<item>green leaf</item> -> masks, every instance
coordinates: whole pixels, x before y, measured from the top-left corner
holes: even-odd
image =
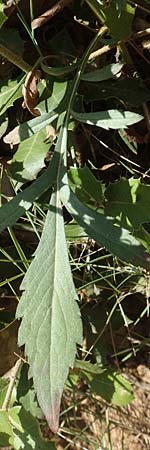
[[[48,125],[49,125],[58,117],[58,113],[52,111],[52,112],[45,113],[38,117],[34,119],[32,119],[18,126],[17,126],[4,137],[4,142],[11,145],[11,144],[15,145],[31,137],[35,134],[37,133]]]
[[[118,63],[114,64],[110,64],[100,69],[93,70],[92,72],[89,72],[82,75],[81,80],[91,82],[98,82],[102,81],[107,80],[114,77],[114,76],[120,72],[124,64]]]
[[[107,401],[119,406],[125,406],[129,404],[133,399],[132,389],[130,383],[126,380],[123,378],[121,374],[119,374],[112,369],[109,369],[99,375],[96,375],[93,379],[90,384],[90,386],[92,390],[96,395],[100,395],[102,397]]]
[[[52,87],[51,91],[48,91],[49,98],[44,99],[38,104],[38,108],[41,112],[41,116],[23,123],[16,127],[5,136],[4,142],[9,144],[13,143],[13,145],[18,144],[32,136],[38,132],[42,129],[47,125],[51,124],[53,121],[57,119],[58,115],[60,115],[62,111],[64,111],[66,105],[68,85],[65,81],[62,83],[54,83]]]
[[[43,414],[38,404],[35,391],[33,385],[32,379],[28,377],[28,366],[27,364],[23,364],[23,365],[20,372],[18,385],[17,386],[17,397],[18,403],[22,405],[25,410],[30,412],[33,416],[39,419],[43,419]]]
[[[138,229],[142,223],[150,222],[150,186],[145,184],[141,183],[140,179],[122,179],[116,183],[111,183],[105,191],[105,195],[107,200],[105,208],[105,214],[113,217],[117,218],[121,226],[133,227],[134,229]]]
[[[89,236],[95,240],[101,245],[105,246],[111,253],[117,256],[121,259],[131,263],[134,265],[143,267],[148,268],[150,264],[150,260],[149,256],[145,252],[143,248],[136,239],[132,236],[128,230],[114,226],[114,221],[111,217],[106,217],[99,213],[92,210],[79,201],[73,192],[69,189],[66,177],[65,176],[62,184],[61,195],[62,201],[67,209],[73,217],[79,224],[85,230]]]
[[[2,447],[9,446],[10,444],[10,438],[13,434],[13,429],[11,424],[10,423],[7,412],[2,410],[0,410],[0,446]]]
[[[59,155],[55,152],[54,156],[47,170],[30,186],[23,191],[16,195],[16,197],[4,205],[0,209],[0,232],[6,228],[6,227],[11,226],[31,207],[33,202],[38,198],[45,192],[55,183],[57,174],[58,163],[58,159]]]
[[[64,223],[59,191],[58,179],[57,182],[57,191],[52,194],[51,200],[41,239],[33,260],[26,274],[20,289],[25,290],[19,303],[17,310],[17,317],[23,317],[19,332],[19,345],[25,344],[26,353],[28,356],[34,383],[39,403],[44,413],[48,423],[52,431],[56,432],[58,428],[60,403],[64,384],[67,378],[69,367],[73,367],[76,350],[76,343],[82,344],[82,325],[78,306],[76,302],[77,297],[72,278],[69,262],[64,227]],[[63,129],[58,138],[56,151],[60,152],[60,158],[66,144],[66,131]],[[59,164],[58,175],[60,170]]]
[[[0,407],[1,409],[3,404],[7,391],[9,382],[8,381],[8,380],[1,378],[0,379]]]
[[[102,9],[105,16],[105,23],[108,27],[110,31],[111,36],[117,40],[118,41],[123,40],[127,40],[130,38],[132,30],[132,24],[135,12],[135,8],[128,3],[124,6],[123,14],[118,14],[119,12],[116,7],[116,0],[111,0],[111,1],[108,7]]]
[[[102,183],[96,179],[90,170],[86,165],[84,168],[71,168],[69,171],[68,175],[71,186],[75,192],[78,198],[83,201],[88,202],[93,201],[98,203],[96,204],[100,204],[103,200]]]
[[[5,114],[1,116],[0,119],[0,138],[4,135],[7,129],[8,123],[8,118]]]
[[[0,83],[0,115],[4,114],[4,113],[9,107],[13,105],[14,101],[19,98],[22,97],[22,85],[24,78],[24,76],[22,79],[5,81],[4,83],[4,81]]]
[[[79,226],[76,222],[72,221],[72,222],[66,225],[65,228],[66,237],[67,241],[72,241],[72,242],[76,241],[81,242],[88,238],[87,234],[83,229],[83,228]]]
[[[13,158],[10,169],[11,174],[13,178],[19,181],[26,180],[31,180],[35,179],[40,170],[45,166],[44,160],[51,145],[45,142],[46,134],[45,130],[41,130],[41,131],[37,133],[30,138],[26,140],[19,145],[18,149]]]
[[[101,0],[86,0],[86,2],[90,8],[91,8],[94,13],[98,18],[99,20],[103,20],[104,22],[105,18],[105,14],[103,12],[103,1]]]
[[[109,83],[105,81],[99,83],[93,83],[92,85],[86,82],[86,89],[82,88],[81,93],[83,92],[86,101],[95,101],[112,98],[120,99],[129,104],[135,106],[139,106],[144,102],[150,99],[150,91],[144,84],[141,79],[129,79],[121,78],[117,80],[109,80]]]
[[[106,129],[112,128],[113,129],[118,129],[122,128],[123,129],[130,125],[131,125],[138,122],[142,120],[144,118],[140,115],[129,111],[109,110],[108,111],[104,111],[89,113],[80,113],[73,111],[72,112],[73,117],[79,122],[97,126]]]
[[[39,426],[37,421],[30,413],[26,411],[21,407],[17,406],[9,410],[9,417],[10,421],[15,429],[14,430],[14,435],[10,439],[10,443],[15,450],[21,450],[19,449],[30,450],[34,449],[37,450],[56,450],[55,444],[47,441],[42,438]]]
[[[120,16],[124,11],[124,10],[127,0],[115,0],[116,4],[116,8],[118,12],[118,16],[120,17]]]
[[[4,24],[7,19],[7,17],[4,12],[4,4],[3,0],[0,0],[0,28],[1,28],[3,24]]]

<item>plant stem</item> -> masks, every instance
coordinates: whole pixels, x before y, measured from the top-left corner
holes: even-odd
[[[11,398],[12,393],[15,383],[17,374],[21,366],[22,362],[22,361],[20,358],[16,363],[13,369],[12,368],[12,372],[6,395],[2,406],[2,410],[8,411],[9,405]]]
[[[107,32],[108,28],[105,26],[103,26],[96,35],[89,45],[87,49],[82,58],[79,70],[78,71],[75,80],[73,80],[73,83],[72,90],[68,106],[66,116],[65,122],[68,126],[68,122],[70,115],[71,110],[75,95],[79,85],[81,77],[84,71],[85,67],[93,48],[96,44],[99,39]]]
[[[6,47],[1,44],[0,45],[0,55],[18,67],[23,71],[27,73],[31,70],[32,70],[32,67],[26,62],[17,54],[16,54],[10,50],[10,49]]]

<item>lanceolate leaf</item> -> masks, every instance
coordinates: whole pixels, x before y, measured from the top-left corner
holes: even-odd
[[[112,253],[117,256],[121,259],[131,263],[134,265],[138,265],[145,268],[149,268],[150,264],[150,260],[149,256],[145,252],[143,248],[138,241],[132,236],[128,230],[114,226],[114,222],[112,218],[103,216],[103,214],[98,213],[92,210],[79,201],[73,192],[68,188],[67,181],[64,177],[64,183],[61,190],[61,198],[65,206],[73,217],[79,224],[87,233],[90,237],[96,240],[99,244],[104,246]]]
[[[94,82],[98,82],[102,81],[107,80],[114,77],[114,76],[120,72],[124,64],[118,63],[115,64],[110,64],[100,69],[92,70],[94,71],[83,74],[81,78],[83,81]]]
[[[69,367],[73,367],[76,350],[76,343],[82,344],[82,327],[79,310],[76,302],[77,297],[72,278],[69,262],[66,243],[62,210],[59,192],[59,185],[57,182],[57,191],[52,194],[51,200],[41,240],[36,252],[35,257],[28,270],[21,286],[21,289],[25,290],[20,301],[17,312],[17,317],[23,317],[19,332],[19,345],[25,344],[26,353],[28,357],[39,403],[53,432],[57,431],[58,426],[60,403],[63,389],[68,373]],[[64,144],[63,134],[60,134],[57,147],[60,151]]]
[[[138,122],[143,118],[141,115],[128,111],[111,110],[107,110],[107,111],[94,112],[90,113],[80,113],[73,111],[72,112],[73,117],[80,122],[85,123],[91,125],[95,125],[102,128],[107,129],[111,128],[114,129],[126,128],[128,126]]]

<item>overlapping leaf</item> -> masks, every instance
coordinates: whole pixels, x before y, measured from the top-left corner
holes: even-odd
[[[66,178],[64,178],[61,191],[61,198],[64,204],[70,213],[79,224],[87,233],[90,237],[96,240],[99,244],[104,246],[112,253],[117,256],[121,259],[136,265],[146,268],[150,268],[150,259],[148,254],[146,254],[143,248],[138,241],[138,240],[133,237],[127,229],[114,226],[114,220],[110,217],[106,217],[102,214],[96,212],[92,210],[79,201],[73,192],[69,189]]]

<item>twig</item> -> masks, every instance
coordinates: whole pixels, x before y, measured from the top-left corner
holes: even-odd
[[[17,54],[16,54],[12,51],[6,47],[4,45],[0,44],[0,55],[9,61],[14,64],[22,70],[27,73],[33,68],[27,63]]]
[[[48,10],[40,16],[32,21],[31,25],[32,29],[33,31],[33,29],[41,27],[43,25],[57,14],[61,12],[68,4],[72,3],[72,0],[59,0],[57,4],[53,6]]]
[[[16,363],[12,371],[12,373],[8,387],[8,389],[2,406],[2,410],[8,411],[6,410],[8,410],[11,397],[13,389],[16,379],[16,377],[20,367],[21,367],[22,361],[20,358]]]
[[[117,46],[115,45],[106,45],[102,47],[95,51],[91,53],[89,57],[89,61],[96,58],[97,57],[102,55],[107,52],[111,50],[115,47]]]

